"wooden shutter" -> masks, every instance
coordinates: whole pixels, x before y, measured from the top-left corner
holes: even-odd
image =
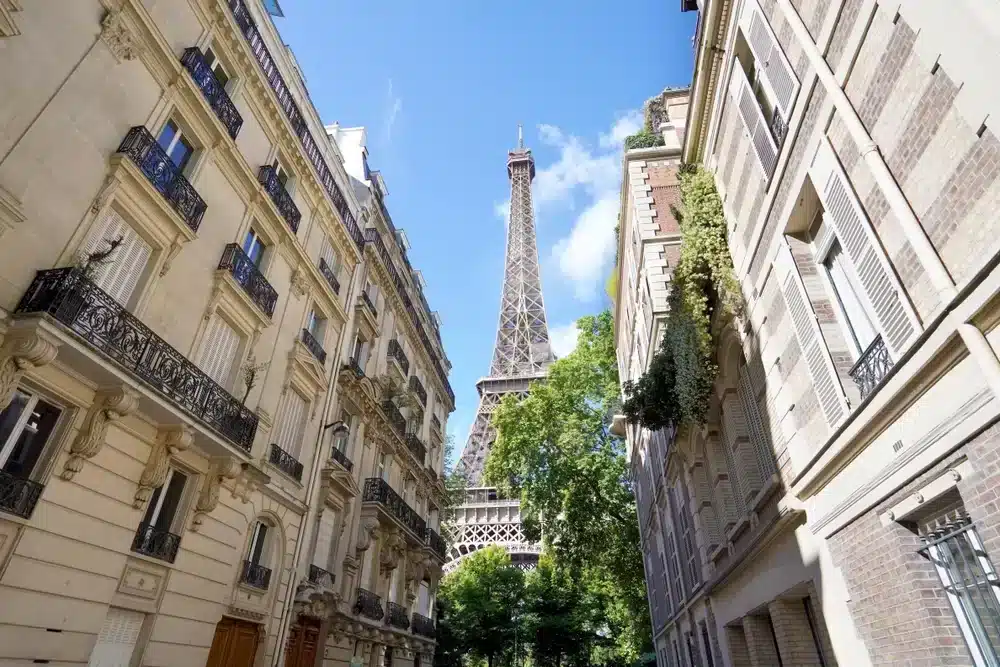
[[[826,137],[821,140],[809,171],[810,177],[823,205],[826,219],[831,222],[834,231],[859,280],[870,307],[869,312],[874,314],[885,343],[894,359],[898,359],[907,346],[916,336],[920,329],[919,321],[885,256],[875,233]]]
[[[307,411],[307,401],[293,389],[286,392],[284,403],[282,408],[281,425],[276,442],[281,449],[293,456],[297,456],[301,448],[301,439]]]
[[[92,651],[88,665],[90,667],[129,667],[142,626],[145,614],[114,608],[109,608],[98,635],[97,641]]]
[[[213,379],[228,390],[228,382],[240,343],[240,335],[220,317],[216,315],[211,322],[202,345],[202,351],[200,357],[199,366]]]
[[[762,480],[766,481],[769,476],[774,473],[776,469],[773,452],[751,382],[747,365],[739,371],[739,394],[747,424],[747,431],[760,469]]]
[[[756,2],[752,0],[748,0],[741,15],[740,27],[756,61],[757,70],[768,87],[783,117],[787,123],[799,87],[799,83],[790,64],[783,53],[771,28]]]
[[[92,275],[93,281],[119,303],[127,306],[150,257],[152,249],[120,214],[109,208],[102,219],[98,222],[85,243],[81,255],[108,250],[110,242],[122,237],[123,242],[103,264],[94,268]]]
[[[742,68],[734,61],[729,90],[731,102],[737,106],[738,114],[751,141],[759,164],[768,178],[773,172],[776,164],[778,152],[758,102]]]
[[[335,527],[336,517],[335,513],[329,508],[325,508],[322,513],[320,520],[317,527],[317,533],[316,546],[312,563],[324,569],[329,569],[330,559],[330,552],[332,547]]]
[[[794,263],[790,250],[783,242],[779,247],[774,264],[775,277],[779,283],[804,357],[822,410],[829,425],[834,428],[847,414],[848,409],[846,398],[805,289]]]

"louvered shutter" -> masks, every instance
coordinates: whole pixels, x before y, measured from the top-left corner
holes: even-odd
[[[742,68],[737,62],[733,65],[729,91],[731,102],[737,106],[739,116],[750,139],[759,164],[768,178],[773,172],[776,164],[778,152],[777,147],[771,134],[758,102]]]
[[[329,569],[329,563],[331,559],[330,551],[332,547],[336,517],[333,511],[329,509],[324,509],[317,527],[317,535],[315,551],[312,563],[324,569]]]
[[[339,273],[339,257],[332,245],[329,238],[324,236],[320,255],[322,259],[324,259],[335,275]]]
[[[738,391],[746,419],[748,433],[761,473],[762,479],[766,481],[776,470],[771,445],[753,389],[747,367],[740,369],[739,378],[740,385]]]
[[[216,315],[210,324],[203,343],[199,364],[203,371],[222,386],[228,388],[228,381],[239,346],[240,340],[240,335],[220,317]]]
[[[145,614],[114,608],[109,608],[105,619],[102,625],[88,663],[88,667],[129,667],[134,650],[138,640]]]
[[[848,409],[845,395],[803,284],[796,268],[789,248],[783,242],[779,248],[774,264],[775,277],[779,282],[793,325],[794,330],[807,365],[820,406],[829,425],[834,428],[847,415]]]
[[[301,447],[301,436],[305,420],[307,409],[306,401],[296,391],[290,390],[286,394],[282,414],[281,427],[277,441],[279,447],[291,455],[297,457]]]
[[[783,117],[787,123],[800,84],[792,68],[781,49],[775,36],[757,3],[753,0],[747,0],[740,18],[740,27],[755,59],[757,68],[770,91]]]
[[[119,213],[110,207],[91,233],[84,245],[81,254],[85,255],[96,252],[106,251],[112,241],[122,238],[122,242],[103,264],[94,267],[91,277],[93,281],[119,303],[127,306],[150,257],[152,250],[150,246]]]
[[[874,231],[848,182],[847,178],[827,139],[823,137],[808,172],[823,205],[826,219],[831,222],[833,229],[853,268],[870,306],[869,312],[875,315],[884,340],[893,358],[897,359],[920,331],[919,321],[885,256]]]

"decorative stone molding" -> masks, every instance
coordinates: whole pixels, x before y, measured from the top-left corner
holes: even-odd
[[[56,357],[58,350],[58,342],[41,333],[37,328],[33,330],[15,330],[9,333],[0,351],[0,410],[5,409],[10,403],[25,372],[51,363]]]
[[[0,185],[0,239],[6,231],[13,229],[18,226],[26,220],[26,216],[23,212],[21,202],[4,188]],[[5,0],[0,0],[1,6]]]
[[[367,516],[362,518],[359,527],[358,541],[355,550],[355,558],[360,561],[364,553],[370,546],[373,540],[378,538],[377,529],[379,520],[374,516]]]
[[[133,503],[134,509],[142,509],[151,497],[153,490],[161,486],[165,481],[171,457],[180,452],[189,448],[193,441],[193,430],[189,426],[182,424],[161,429],[156,443],[153,447],[140,479]]]
[[[244,462],[240,464],[240,473],[233,485],[232,497],[240,499],[243,504],[248,503],[252,494],[258,489],[267,485],[270,481],[270,477],[260,466],[257,462]]]
[[[120,420],[134,411],[138,405],[139,393],[126,385],[99,391],[86,417],[85,423],[70,446],[70,455],[60,476],[65,480],[72,480],[77,472],[81,470],[85,461],[97,455],[105,445],[108,427],[112,423]]]
[[[408,566],[405,576],[405,583],[408,587],[414,581],[423,581],[427,568],[430,564],[430,560],[426,555],[422,549],[418,550],[410,550],[406,553]]]
[[[292,276],[291,281],[291,285],[292,293],[297,297],[304,297],[309,291],[309,287],[311,280],[307,271],[299,267],[296,270]]]
[[[191,530],[197,532],[204,521],[205,517],[217,507],[221,488],[224,480],[228,479],[232,480],[237,478],[241,472],[240,462],[231,456],[222,456],[213,459],[197,500],[194,515],[191,526]]]
[[[108,10],[101,21],[102,30],[100,35],[110,51],[119,63],[136,59],[140,54],[141,45],[140,40],[136,39],[131,30],[122,17],[122,12]]]
[[[21,0],[0,0],[0,37],[10,37],[20,35],[21,32],[14,18],[13,14],[22,10]]]

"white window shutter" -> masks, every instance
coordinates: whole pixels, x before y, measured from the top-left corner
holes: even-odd
[[[774,264],[775,277],[779,282],[793,325],[794,330],[805,358],[817,397],[825,417],[831,428],[840,423],[849,412],[845,395],[803,284],[796,268],[789,248],[783,242],[779,247]]]
[[[743,70],[737,62],[733,64],[729,93],[732,103],[737,105],[738,114],[750,139],[759,164],[768,178],[773,172],[777,161],[778,151],[757,100]]]
[[[898,358],[920,331],[919,321],[885,256],[875,233],[826,137],[821,141],[808,173],[823,204],[826,219],[830,222],[864,290],[865,296],[879,324],[883,339],[894,359]]]
[[[307,411],[307,401],[294,390],[288,390],[285,396],[282,413],[281,426],[277,440],[278,446],[290,455],[297,457],[301,448],[301,439]]]
[[[120,214],[110,207],[102,219],[94,228],[83,247],[82,255],[107,250],[111,241],[122,238],[122,243],[107,259],[105,263],[95,268],[92,274],[93,281],[119,303],[127,306],[150,257],[152,252],[151,247]]]
[[[320,255],[335,274],[339,273],[339,257],[336,251],[333,247],[329,237],[324,236]]]
[[[330,569],[331,551],[333,540],[336,516],[331,509],[325,508],[321,516],[317,529],[317,537],[315,551],[312,563],[324,569]]]
[[[222,386],[228,389],[228,381],[239,346],[240,340],[240,335],[220,317],[216,315],[211,322],[202,345],[202,352],[200,356],[199,366],[214,380]]]
[[[750,379],[749,366],[744,366],[739,373],[739,394],[747,424],[748,435],[756,457],[762,478],[766,482],[768,477],[775,472],[774,455],[771,442],[767,434],[761,413]]]
[[[787,122],[799,87],[799,83],[794,71],[784,55],[774,34],[759,6],[754,0],[748,0],[740,17],[740,27],[756,61],[757,70],[762,74],[785,121]]]
[[[89,660],[88,667],[129,667],[142,626],[144,614],[137,612],[114,608],[109,608]]]

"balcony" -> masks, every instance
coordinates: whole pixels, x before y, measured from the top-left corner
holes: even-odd
[[[142,126],[137,126],[130,129],[119,146],[117,152],[130,158],[145,176],[153,187],[162,195],[173,210],[177,213],[192,232],[197,232],[207,207],[205,202],[148,130]]]
[[[388,421],[397,431],[402,438],[406,431],[406,419],[395,404],[388,400],[383,402],[382,407]]]
[[[224,88],[220,83],[204,58],[202,52],[196,47],[189,47],[182,53],[181,62],[188,71],[197,87],[200,89],[206,100],[226,129],[230,137],[235,140],[243,123],[243,119]]]
[[[358,379],[362,378],[366,375],[359,362],[355,357],[351,357],[348,362],[344,364],[344,367],[352,371]]]
[[[370,502],[377,503],[391,516],[405,527],[422,542],[425,538],[427,528],[425,522],[389,485],[386,481],[380,478],[367,478],[363,489],[362,502]]]
[[[426,454],[426,446],[415,433],[406,433],[405,440],[408,449],[421,463],[424,461]]]
[[[387,623],[389,626],[404,630],[409,629],[410,624],[406,608],[398,604],[389,601],[387,605],[388,612]]]
[[[865,399],[881,382],[892,368],[893,362],[882,338],[879,334],[864,352],[849,372],[849,374],[859,389],[861,401]]]
[[[387,357],[394,360],[399,364],[404,376],[409,375],[409,361],[404,352],[399,342],[395,339],[391,339],[388,344],[387,353]]]
[[[318,586],[328,588],[332,588],[335,582],[335,576],[328,571],[315,565],[309,565],[308,581]]]
[[[318,266],[320,272],[335,294],[339,296],[340,284],[335,275],[332,269],[323,258],[320,258]]]
[[[63,325],[92,348],[106,355],[140,381],[244,451],[250,452],[258,424],[258,417],[185,357],[168,344],[75,268],[60,268],[38,272],[16,308],[14,317],[28,315],[48,315]]]
[[[310,331],[306,329],[302,329],[300,339],[304,346],[305,346],[321,365],[325,365],[327,355],[325,351]]]
[[[19,478],[0,470],[0,511],[29,519],[44,489],[43,485],[28,479]]]
[[[247,560],[243,561],[243,567],[240,582],[248,586],[261,590],[268,590],[271,576],[271,569]]]
[[[377,319],[378,315],[378,311],[374,303],[366,290],[362,290],[360,296],[361,300],[369,310],[373,317]]]
[[[412,615],[412,631],[414,634],[433,639],[436,635],[436,631],[432,620],[425,616],[415,613]]]
[[[446,558],[447,552],[447,546],[443,538],[434,530],[428,527],[427,532],[427,541],[428,545],[435,554],[443,560]]]
[[[270,446],[269,456],[268,461],[274,466],[290,477],[298,481],[302,481],[303,465],[293,456],[277,445],[272,443]]]
[[[219,270],[227,271],[240,286],[244,292],[259,309],[269,317],[272,317],[277,302],[277,293],[259,269],[237,243],[231,243],[226,245],[218,267]]]
[[[175,560],[179,546],[180,537],[177,535],[148,524],[140,524],[132,543],[131,551],[171,563]]]
[[[259,169],[258,179],[293,233],[296,235],[301,218],[301,214],[293,200],[280,180],[274,167],[266,164]]]
[[[381,621],[385,614],[380,596],[363,588],[358,588],[356,600],[353,610],[355,614],[377,621]]]
[[[416,376],[411,376],[409,383],[410,388],[414,393],[422,406],[426,409],[427,399],[427,392],[419,378]]]
[[[353,471],[353,463],[346,455],[346,454],[336,447],[331,447],[331,458],[336,461],[349,472]]]

